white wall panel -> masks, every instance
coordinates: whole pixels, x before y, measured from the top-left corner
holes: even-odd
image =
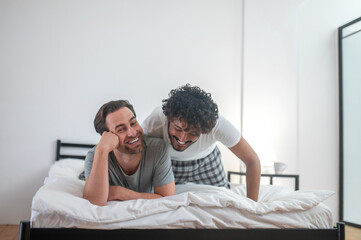
[[[40,186],[54,160],[56,138],[66,141],[95,143],[100,138],[94,131],[92,123],[96,112],[102,104],[110,100],[129,99],[134,106],[140,122],[167,96],[170,90],[186,83],[197,85],[212,93],[221,111],[236,127],[240,127],[240,121],[242,5],[240,0],[217,1],[213,0],[183,0],[175,1],[157,0],[87,1],[83,0],[53,1],[36,0],[32,1],[12,0],[0,1],[0,109],[1,113],[0,138],[0,224],[15,224],[22,220],[29,219],[32,196]],[[226,169],[239,167],[239,161],[233,159],[229,152],[223,149]]]

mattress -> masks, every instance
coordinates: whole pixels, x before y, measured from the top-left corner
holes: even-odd
[[[261,185],[258,203],[245,196],[246,190],[245,185],[237,184],[232,184],[231,189],[195,184],[176,185],[175,195],[156,199],[142,199],[126,201],[109,201],[106,206],[97,206],[82,198],[83,187],[85,182],[77,178],[84,168],[84,161],[75,159],[65,159],[56,162],[52,165],[44,182],[33,198],[31,212],[31,222],[33,228],[77,228],[100,229],[111,229],[126,228],[147,229],[212,228],[220,229],[231,228],[332,228],[334,224],[333,214],[329,208],[321,203],[335,193],[327,190],[305,190],[295,191],[283,186]]]

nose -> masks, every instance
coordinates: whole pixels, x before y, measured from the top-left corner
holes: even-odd
[[[130,138],[131,137],[135,136],[137,131],[133,128],[131,127],[129,127],[128,130],[127,134]]]
[[[186,134],[187,135],[184,131],[182,131],[178,134],[177,138],[178,136],[178,138],[181,142],[185,142],[186,138]]]

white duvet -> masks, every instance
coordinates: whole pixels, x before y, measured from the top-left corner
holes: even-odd
[[[37,192],[33,198],[31,219],[32,227],[68,227],[105,229],[126,228],[254,228],[333,228],[333,215],[329,208],[321,203],[334,193],[326,190],[294,191],[284,187],[274,186],[260,186],[259,201],[255,202],[245,197],[245,185],[232,185],[232,190],[204,185],[189,184],[176,186],[176,194],[173,196],[150,200],[112,201],[102,207],[94,205],[81,197],[85,181],[78,180],[78,176],[82,170],[84,162],[82,160],[66,159],[54,163],[49,172],[49,176],[45,179],[44,184]]]

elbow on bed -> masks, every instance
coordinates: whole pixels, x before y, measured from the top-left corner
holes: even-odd
[[[107,201],[102,200],[98,199],[94,199],[84,194],[83,197],[84,199],[88,200],[91,204],[99,206],[106,206],[107,202]]]
[[[158,194],[163,197],[171,196],[175,194],[175,181],[172,181],[172,182],[166,185],[159,187],[155,187],[155,193]]]
[[[107,204],[107,202],[102,202],[90,201],[88,201],[94,205],[100,206],[100,207],[108,205]]]

